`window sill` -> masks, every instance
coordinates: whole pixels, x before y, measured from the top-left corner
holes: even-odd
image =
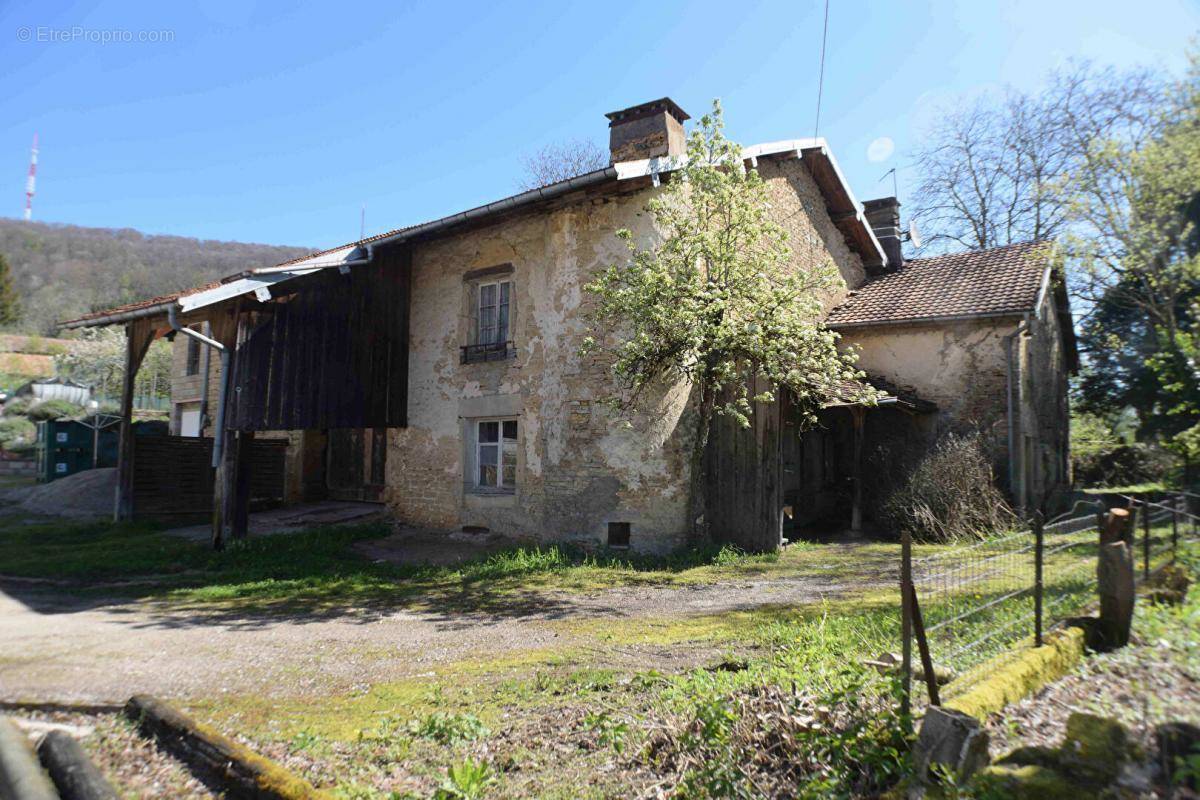
[[[516,350],[511,341],[506,343],[490,344],[467,345],[460,348],[460,364],[483,363],[508,360],[516,357]]]
[[[467,488],[467,494],[478,497],[513,497],[517,494],[515,489],[493,488],[472,486]]]

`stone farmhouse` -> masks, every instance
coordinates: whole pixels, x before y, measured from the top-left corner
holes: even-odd
[[[124,427],[117,516],[212,514],[217,538],[244,531],[249,506],[263,499],[293,503],[327,498],[383,503],[400,521],[433,529],[497,531],[530,538],[661,552],[681,545],[688,531],[689,387],[676,385],[649,401],[628,426],[601,403],[613,378],[602,360],[579,356],[589,298],[583,287],[596,271],[627,255],[614,231],[628,227],[639,246],[653,246],[658,236],[645,206],[685,155],[683,110],[666,98],[608,114],[611,166],[433,221],[404,228],[194,289],[96,313],[63,324],[68,328],[120,324],[128,331],[130,376],[154,337],[174,338],[173,436],[151,447]],[[747,147],[742,156],[768,183],[774,213],[791,234],[795,269],[832,259],[847,287],[827,300],[828,324],[860,352],[860,366],[885,394],[879,405],[832,404],[815,430],[799,431],[785,398],[757,409],[749,431],[726,426],[711,435],[710,529],[716,537],[759,550],[788,539],[869,525],[880,490],[863,474],[901,476],[916,456],[947,431],[976,431],[990,444],[998,480],[1021,508],[1045,506],[1069,485],[1067,376],[1077,362],[1070,311],[1044,246],[1036,243],[904,261],[899,206],[894,197],[858,203],[823,139],[791,139]]]

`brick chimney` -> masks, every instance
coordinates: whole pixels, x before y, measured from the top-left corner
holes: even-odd
[[[671,98],[663,98],[618,111],[611,112],[605,115],[610,121],[610,152],[612,163],[645,159],[662,156],[682,156],[686,150],[685,134],[682,123],[690,117]]]
[[[882,271],[894,271],[900,268],[904,262],[901,245],[900,232],[900,203],[896,197],[884,197],[863,202],[864,212],[868,222],[885,253],[887,262]]]

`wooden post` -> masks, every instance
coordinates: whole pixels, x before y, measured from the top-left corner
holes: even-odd
[[[856,533],[861,532],[862,526],[863,481],[862,470],[862,454],[864,442],[864,428],[865,408],[856,405],[849,408],[853,423],[853,452],[854,492],[853,496],[851,530]]]
[[[1035,635],[1035,644],[1039,647],[1043,645],[1043,607],[1044,585],[1043,581],[1044,571],[1044,522],[1042,512],[1036,511],[1033,518],[1033,530],[1035,538],[1035,570],[1034,593]]]
[[[1133,556],[1126,542],[1117,541],[1101,545],[1097,567],[1097,585],[1100,602],[1099,627],[1104,644],[1109,648],[1121,647],[1128,643],[1135,601],[1134,570]]]
[[[914,587],[910,580],[909,589],[913,629],[916,637],[928,694],[932,706],[940,706],[939,690],[928,644],[918,599]]]
[[[1131,517],[1130,509],[1112,508],[1109,512],[1106,520],[1102,517],[1100,527],[1100,545],[1105,545],[1119,541],[1123,541],[1132,549],[1133,541],[1134,521]]]
[[[154,337],[154,330],[146,321],[140,320],[126,325],[126,356],[122,390],[120,426],[118,436],[118,473],[117,488],[114,506],[114,521],[132,520],[134,511],[133,488],[135,442],[133,437],[132,416],[137,372]]]
[[[233,504],[230,517],[231,522],[230,533],[233,539],[246,539],[248,532],[252,469],[251,470],[251,452],[253,447],[254,431],[238,431],[235,436],[235,462],[233,482]]]
[[[912,655],[911,650],[912,626],[912,608],[911,599],[914,593],[911,570],[911,535],[906,531],[902,536],[901,571],[902,650],[901,675],[902,685],[901,716],[907,718],[911,710]]]
[[[232,342],[226,343],[231,351],[227,366],[229,373],[224,379],[225,393],[223,400],[227,410],[224,431],[214,427],[214,447],[219,436],[223,438],[222,457],[215,470],[214,481],[212,544],[214,550],[223,550],[228,539],[233,536],[237,518],[237,479],[239,455],[239,439],[237,433],[229,429],[228,412],[233,409],[238,390],[237,374],[239,349],[247,334],[247,322],[239,310],[235,313],[236,325]]]

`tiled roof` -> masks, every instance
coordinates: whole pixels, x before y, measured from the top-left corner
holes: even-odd
[[[1041,253],[1047,242],[1028,242],[983,250],[951,254],[907,262],[898,271],[872,279],[851,294],[843,304],[833,310],[826,321],[832,328],[897,323],[952,317],[1020,313],[1034,309],[1047,263],[1046,259]]]
[[[179,299],[183,295],[218,287],[222,285],[223,281],[214,281],[199,287],[193,287],[177,292],[143,300],[112,308],[88,313],[72,320],[68,320],[58,323],[59,326],[67,326],[73,323],[135,311],[155,306]]]

